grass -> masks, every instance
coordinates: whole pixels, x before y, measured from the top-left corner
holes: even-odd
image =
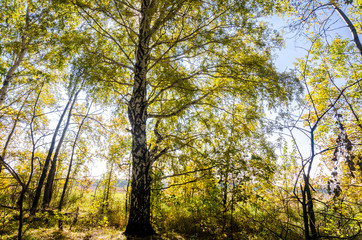
[[[116,240],[187,240],[179,235],[173,232],[171,232],[159,235],[143,238],[127,237],[123,235],[123,231],[112,228],[95,228],[88,230],[76,230],[72,231],[68,229],[61,231],[54,227],[55,228],[43,228],[28,230],[24,235],[23,239],[26,240],[111,240],[109,239]],[[17,233],[1,236],[0,237],[1,240],[8,240],[17,239]]]
[[[29,230],[25,233],[23,239],[26,240],[81,240],[79,239],[86,240],[107,240],[111,239],[120,240],[125,240],[128,239],[124,236],[122,231],[111,228],[103,228],[101,229],[97,228],[89,230],[83,231],[71,231],[67,229],[60,231],[56,228],[41,228]],[[17,234],[15,233],[10,235],[7,235],[0,237],[1,240],[9,239],[17,239]]]

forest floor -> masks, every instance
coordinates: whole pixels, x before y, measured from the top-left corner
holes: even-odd
[[[24,240],[182,240],[186,239],[177,234],[173,233],[158,235],[150,237],[144,238],[133,238],[127,237],[123,235],[123,231],[112,228],[98,228],[90,229],[85,231],[79,230],[74,230],[74,231],[67,229],[60,231],[56,228],[41,228],[37,229],[33,229],[26,231],[23,237]],[[0,236],[0,240],[4,240],[17,239],[17,234],[15,233],[10,235]]]
[[[44,228],[37,229],[33,229],[26,231],[23,237],[24,240],[61,240],[65,239],[70,240],[107,240],[111,239],[124,240],[128,239],[122,234],[122,231],[111,229],[92,229],[85,231],[73,231],[66,229],[59,231],[58,229],[52,228],[48,229]],[[17,235],[15,232],[14,234],[0,237],[1,240],[10,239],[17,239]]]

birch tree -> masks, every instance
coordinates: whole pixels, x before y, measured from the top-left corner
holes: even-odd
[[[170,149],[166,146],[162,148],[163,136],[157,130],[152,133],[148,126],[163,126],[162,132],[166,133],[168,119],[183,119],[179,117],[196,110],[202,110],[205,105],[217,107],[220,99],[231,91],[239,92],[240,101],[254,102],[253,107],[258,107],[256,103],[268,102],[270,97],[269,107],[276,103],[275,99],[286,100],[290,97],[287,93],[293,87],[293,80],[287,76],[276,72],[271,61],[271,51],[273,44],[280,44],[280,38],[268,29],[265,23],[258,22],[257,17],[270,12],[273,4],[269,2],[215,1],[167,1],[143,0],[134,2],[122,1],[102,2],[80,1],[74,2],[96,39],[88,48],[89,57],[96,65],[91,83],[94,91],[109,89],[115,93],[120,103],[125,104],[119,108],[127,110],[132,140],[132,187],[129,219],[126,231],[126,235],[146,236],[154,233],[150,220],[151,173],[154,162],[160,160]],[[148,140],[147,134],[153,136],[154,141]]]

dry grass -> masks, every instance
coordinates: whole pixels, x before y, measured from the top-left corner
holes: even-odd
[[[23,239],[26,240],[184,240],[186,239],[177,234],[172,232],[165,234],[142,238],[127,237],[123,235],[123,231],[117,230],[113,228],[96,228],[88,230],[72,231],[68,229],[61,231],[55,228],[41,228],[29,230],[24,234]],[[10,235],[0,236],[0,240],[8,240],[17,239],[17,234],[15,233]]]
[[[125,240],[128,239],[124,236],[122,231],[109,228],[97,229],[97,228],[85,231],[71,231],[67,229],[60,231],[54,228],[47,229],[41,228],[27,231],[24,235],[23,239],[26,240],[108,240],[112,239],[117,240]],[[17,239],[17,235],[15,234],[0,237],[1,240],[10,239]]]

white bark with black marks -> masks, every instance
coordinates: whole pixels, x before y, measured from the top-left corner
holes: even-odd
[[[147,145],[146,127],[148,102],[147,104],[147,74],[150,55],[149,45],[150,41],[150,18],[149,14],[152,7],[150,0],[143,0],[141,4],[141,16],[139,28],[139,34],[138,45],[136,51],[136,56],[134,82],[132,95],[128,107],[128,115],[132,130],[132,158],[133,162],[132,171],[132,178],[130,206],[130,211],[128,223],[125,234],[132,236],[148,236],[155,233],[150,222],[151,206],[150,200],[151,194],[151,177],[150,175],[152,163]]]

